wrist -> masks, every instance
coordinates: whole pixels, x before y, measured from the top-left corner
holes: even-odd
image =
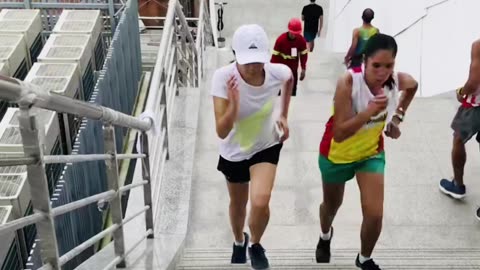
[[[401,123],[402,121],[397,117],[399,116],[394,116],[391,121],[391,123],[395,125],[397,128]]]

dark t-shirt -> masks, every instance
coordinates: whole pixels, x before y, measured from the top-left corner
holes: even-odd
[[[316,4],[310,4],[303,7],[302,14],[304,16],[305,26],[305,32],[317,33],[318,32],[319,22],[319,18],[324,15],[323,14],[323,8],[320,6]]]

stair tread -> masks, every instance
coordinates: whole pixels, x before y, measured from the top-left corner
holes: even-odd
[[[374,256],[377,262],[385,269],[436,269],[440,270],[447,269],[480,269],[480,249],[379,249],[375,251]],[[330,264],[317,264],[314,260],[314,249],[268,249],[267,253],[272,269],[346,269],[356,269],[353,264],[358,249],[332,249],[332,259]],[[181,261],[177,265],[177,270],[228,269],[241,270],[246,269],[250,269],[249,265],[231,265],[229,262],[231,254],[231,249],[226,249],[185,248]]]

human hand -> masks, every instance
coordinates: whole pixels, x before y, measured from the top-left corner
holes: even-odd
[[[281,116],[279,120],[276,123],[276,124],[281,131],[280,141],[281,142],[283,143],[285,141],[289,138],[289,131],[288,122],[286,118],[282,116]]]
[[[367,107],[367,110],[370,116],[375,116],[386,109],[388,102],[388,98],[383,94],[378,94],[380,95],[376,95],[373,100],[370,101]]]
[[[302,69],[299,79],[301,81],[303,81],[305,77],[306,73],[307,72],[303,69]]]
[[[392,120],[392,122],[388,123],[386,128],[385,135],[393,139],[397,139],[400,137],[401,133],[399,126]]]

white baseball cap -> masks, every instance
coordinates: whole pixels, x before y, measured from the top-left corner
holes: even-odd
[[[233,36],[232,43],[232,49],[234,50],[237,63],[242,65],[252,63],[265,63],[269,62],[270,58],[269,46],[268,42],[268,38],[266,33],[262,27],[256,24],[241,25],[235,32]]]

